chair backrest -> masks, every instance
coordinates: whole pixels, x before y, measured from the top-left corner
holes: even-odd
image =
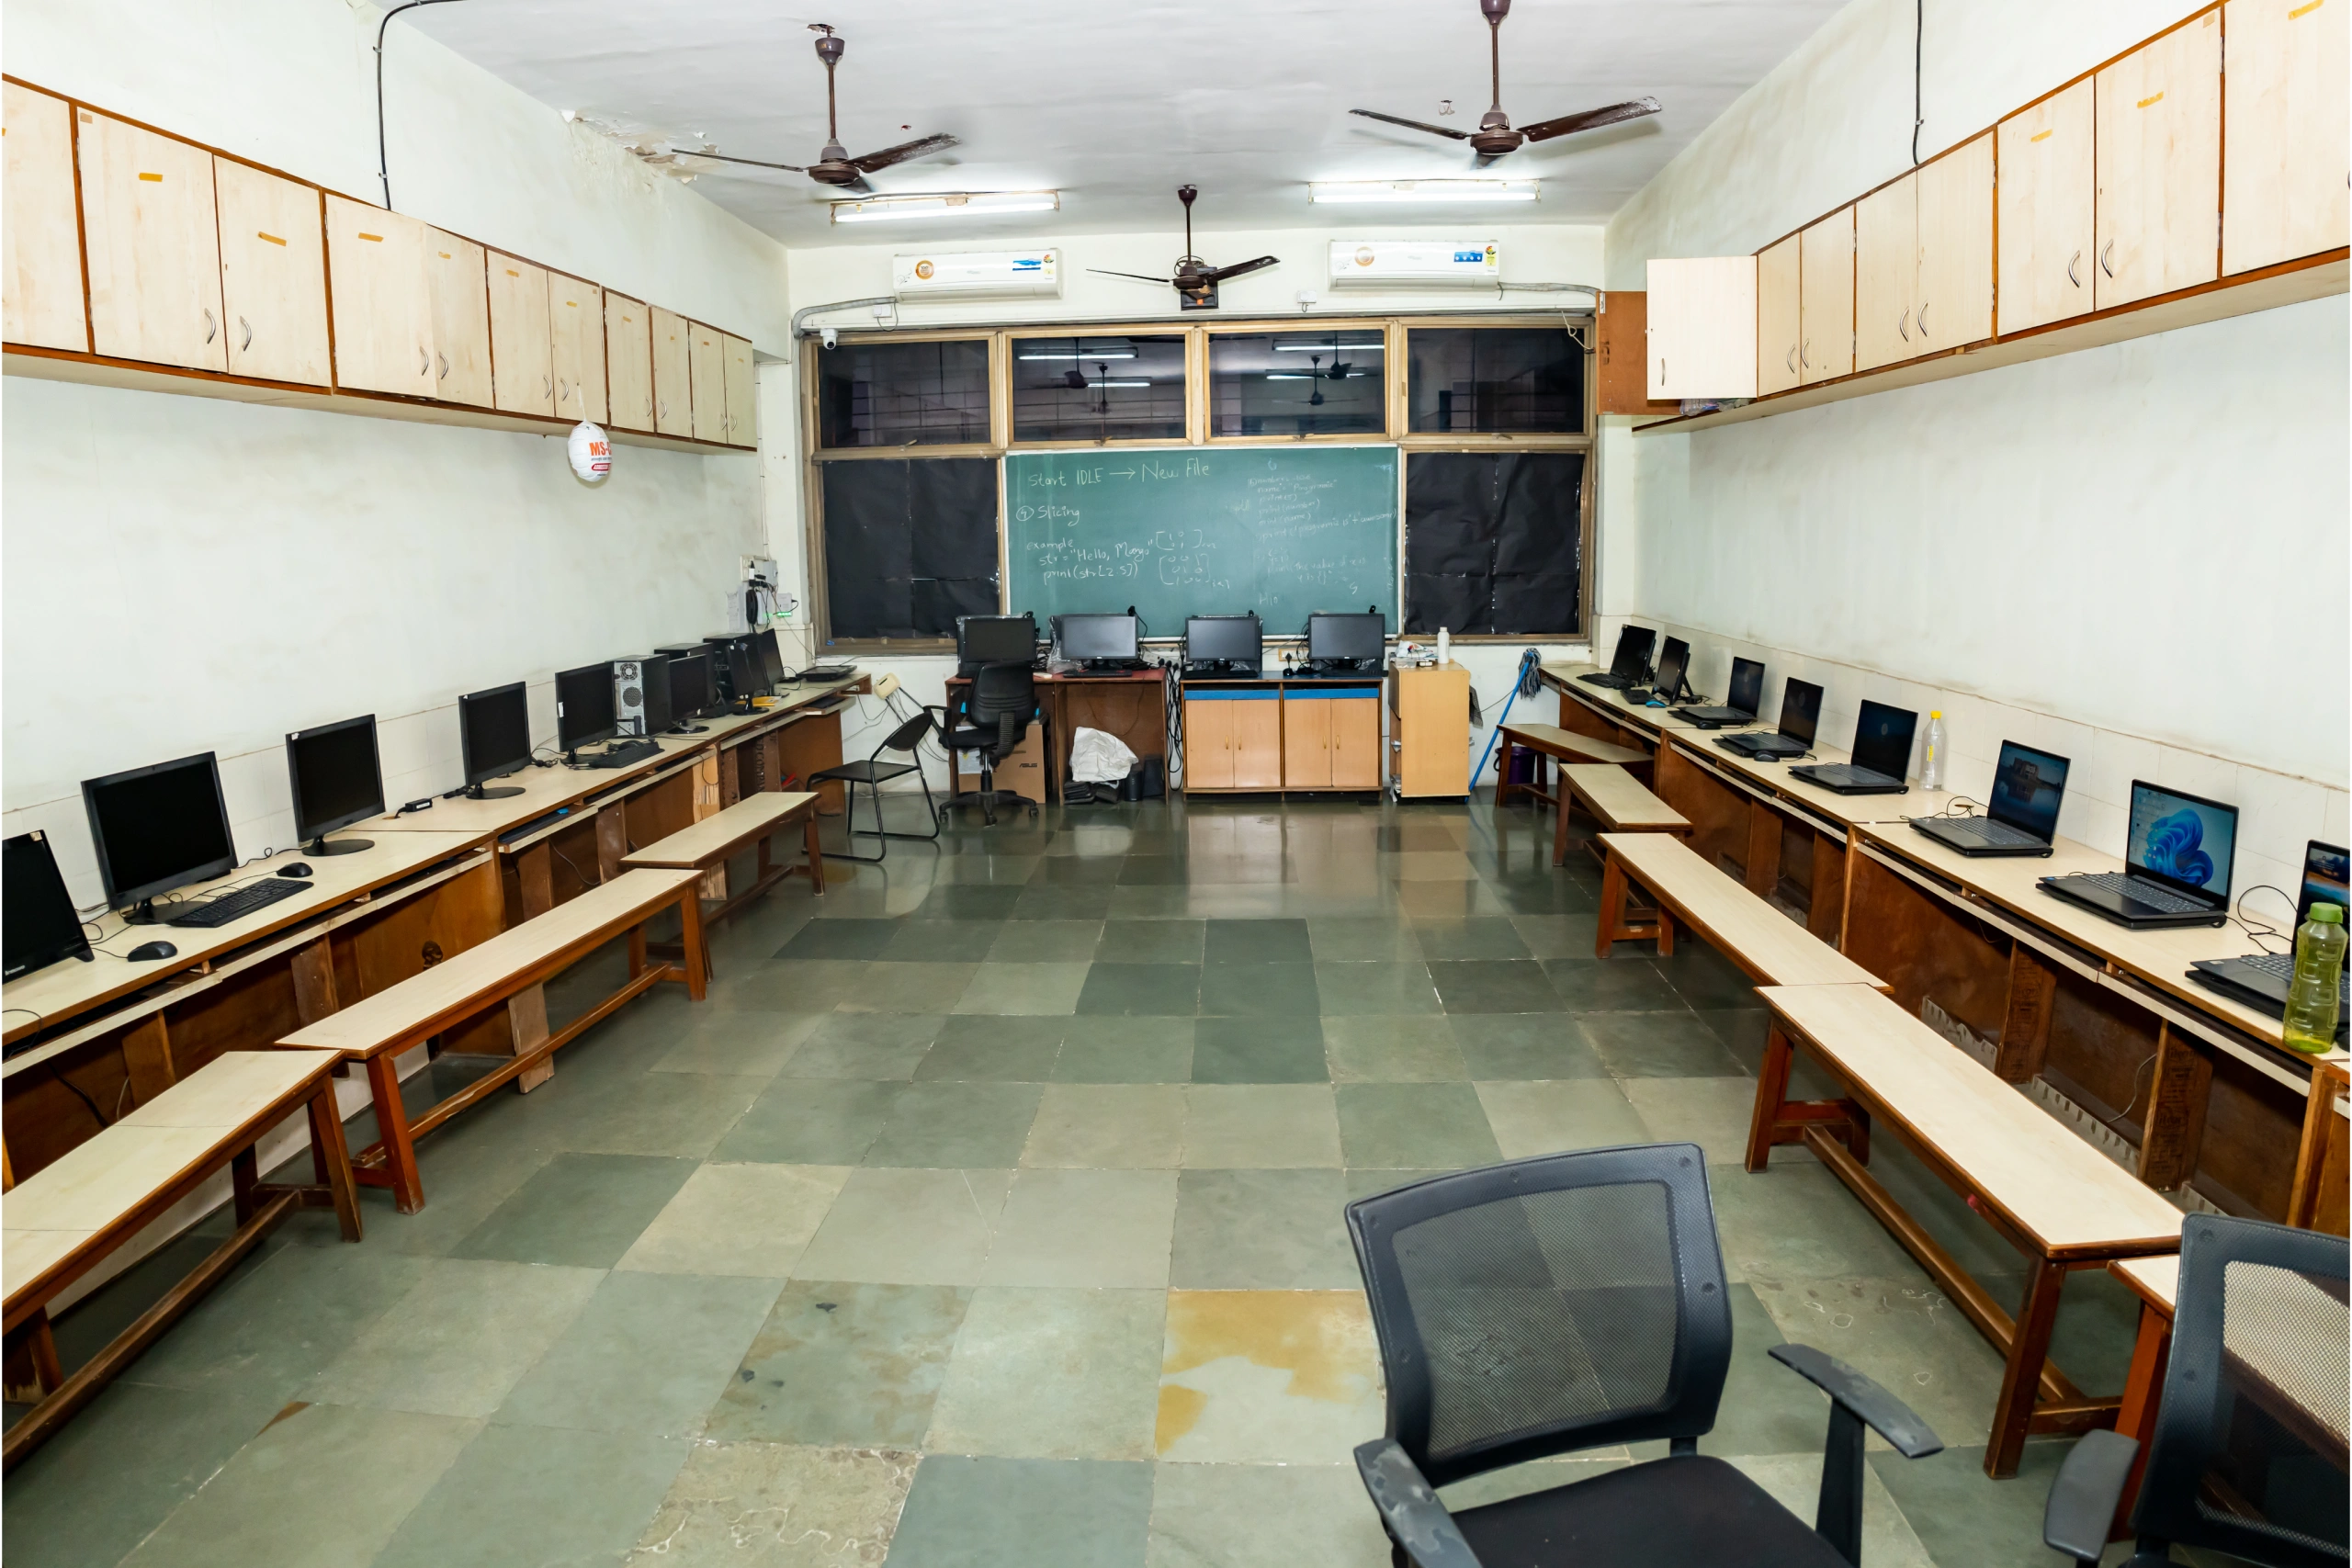
[[[1681,1143],[1587,1151],[1527,1159],[1430,1179],[1350,1204],[1345,1212],[1366,1286],[1386,1378],[1388,1430],[1433,1486],[1520,1461],[1599,1445],[1697,1436],[1712,1428],[1730,1357],[1732,1324],[1701,1148]]]
[[[885,737],[870,758],[878,758],[883,751],[912,753],[932,731],[934,723],[929,711],[921,711],[905,720]]]
[[[2347,1241],[2342,1237],[2258,1222],[2193,1214],[2184,1224],[2172,1348],[2159,1414],[2132,1525],[2142,1536],[2222,1551],[2278,1568],[2346,1562],[2347,1345],[2352,1343],[2352,1307],[2347,1307]]]
[[[983,666],[974,677],[968,708],[975,722],[983,726],[996,724],[1003,716],[1012,715],[1018,720],[1013,739],[1017,740],[1035,709],[1034,670],[1027,664],[994,664]]]

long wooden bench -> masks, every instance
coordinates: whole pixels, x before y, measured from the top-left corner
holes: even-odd
[[[103,1389],[297,1207],[332,1207],[345,1241],[360,1240],[361,1222],[334,1093],[334,1053],[313,1051],[226,1052],[16,1185],[6,1193],[0,1243],[0,1285],[5,1287],[5,1327],[11,1362],[28,1360],[34,1407],[6,1433],[0,1461],[11,1469]],[[52,1302],[225,1167],[231,1170],[237,1228],[190,1274],[69,1378],[63,1375],[48,1316]],[[316,1185],[260,1182],[256,1145],[288,1116],[308,1111]]]
[[[690,869],[707,874],[716,870],[722,877],[727,863],[754,843],[758,856],[754,878],[743,890],[727,897],[703,916],[706,929],[728,919],[796,871],[808,875],[816,894],[822,896],[825,888],[818,813],[819,795],[804,792],[765,792],[754,795],[623,857],[623,868]],[[797,823],[802,829],[805,866],[775,866],[772,862],[771,839]]]
[[[1762,1171],[1776,1143],[1801,1142],[1850,1189],[2006,1359],[1985,1450],[1984,1468],[1996,1479],[2014,1474],[2029,1434],[2077,1432],[2116,1424],[2121,1399],[2087,1396],[2049,1362],[2049,1346],[2065,1278],[2073,1270],[2178,1251],[2182,1213],[1887,997],[1863,986],[1796,986],[1760,990],[1773,1019],[1752,1117],[1747,1168]],[[2028,1260],[2025,1295],[2014,1318],[1866,1169],[1872,1122],[1882,1122]],[[1793,1052],[1800,1047],[1846,1089],[1849,1100],[1790,1103],[1785,1093]]]
[[[1559,797],[1541,786],[1540,777],[1544,759],[1563,766],[1577,763],[1614,764],[1647,777],[1655,762],[1651,753],[1550,725],[1523,723],[1501,725],[1498,731],[1503,744],[1501,781],[1498,785],[1497,807],[1523,793],[1557,806]],[[1516,784],[1511,780],[1518,756],[1522,750],[1537,757],[1538,784]]]
[[[681,981],[697,1001],[707,994],[698,873],[687,870],[631,870],[416,976],[288,1035],[281,1045],[331,1050],[367,1067],[379,1138],[350,1157],[358,1181],[391,1189],[399,1213],[415,1213],[424,1202],[413,1149],[414,1141],[526,1072],[548,1066],[555,1052],[628,1000],[663,980]],[[401,1097],[395,1058],[443,1031],[503,1002],[508,1004],[512,1057],[412,1121]],[[549,1032],[540,985],[625,931],[629,938],[629,981],[559,1031]],[[682,962],[648,963],[645,929],[648,920],[673,907],[679,909],[684,935]]]
[[[1674,834],[1604,833],[1600,840],[1605,852],[1596,955],[1607,959],[1615,941],[1656,939],[1660,954],[1670,955],[1677,923],[1698,933],[1761,986],[1859,985],[1883,989],[1883,983],[1706,862]],[[1637,926],[1627,922],[1626,904],[1630,886],[1638,885],[1657,905],[1649,923]]]
[[[1690,821],[1643,785],[1621,764],[1597,763],[1564,763],[1560,768],[1553,864],[1564,863],[1571,807],[1583,809],[1604,832],[1666,832],[1687,840],[1693,830]],[[1590,846],[1596,857],[1605,859],[1605,852],[1596,843]]]

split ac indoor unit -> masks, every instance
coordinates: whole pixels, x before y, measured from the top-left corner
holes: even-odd
[[[1354,284],[1495,286],[1500,282],[1498,248],[1490,241],[1368,240],[1331,242],[1329,276],[1335,287]]]
[[[893,288],[901,299],[920,299],[923,297],[988,295],[1023,297],[1058,297],[1061,292],[1058,248],[1049,247],[1018,251],[919,254],[896,255],[893,260]]]

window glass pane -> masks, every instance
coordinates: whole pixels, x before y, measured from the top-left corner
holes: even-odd
[[[1185,435],[1185,357],[1182,335],[1012,338],[1013,441],[1182,440]]]
[[[1438,329],[1408,329],[1409,429],[1416,434],[1521,433],[1583,434],[1585,430],[1585,354],[1565,330],[1494,328]]]
[[[959,340],[941,342],[845,344],[820,353],[819,392],[821,446],[830,448],[947,444],[984,444],[990,439],[987,340]]]
[[[1213,335],[1209,341],[1212,404],[1211,434],[1218,436],[1385,434],[1384,334],[1376,328],[1292,333]]]

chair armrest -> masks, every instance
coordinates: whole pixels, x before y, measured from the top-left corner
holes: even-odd
[[[2044,1506],[2043,1538],[2047,1545],[2080,1562],[2097,1563],[2102,1555],[2122,1493],[2140,1447],[2137,1440],[2110,1429],[2094,1429],[2084,1434],[2062,1463]]]
[[[1770,1355],[1823,1390],[1838,1405],[1850,1412],[1876,1432],[1906,1459],[1917,1460],[1942,1451],[1942,1441],[1918,1415],[1863,1372],[1814,1348],[1796,1344],[1785,1344],[1770,1348]]]
[[[1399,1444],[1389,1438],[1363,1443],[1353,1450],[1360,1475],[1379,1511],[1389,1536],[1419,1568],[1482,1568],[1479,1562],[1445,1507]]]

